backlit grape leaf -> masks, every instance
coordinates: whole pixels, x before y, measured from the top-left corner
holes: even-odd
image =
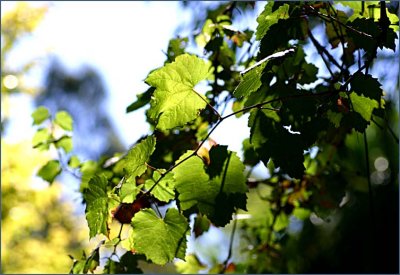
[[[71,157],[68,162],[68,165],[72,168],[76,168],[80,166],[81,164],[80,160],[79,160],[78,156],[74,155],[72,156]]]
[[[155,149],[156,140],[154,136],[149,136],[143,140],[128,151],[127,155],[116,165],[122,166],[126,174],[125,177],[128,178],[132,177],[133,178],[140,176],[145,172],[147,168],[146,163],[154,151]]]
[[[130,246],[138,253],[144,254],[146,258],[156,264],[163,265],[174,260],[175,257],[183,259],[185,255],[186,247],[186,234],[189,229],[189,225],[185,217],[179,213],[178,209],[171,208],[167,210],[164,219],[159,218],[154,211],[150,209],[144,209],[139,212],[133,217],[131,222],[132,228],[129,238]]]
[[[88,188],[84,190],[84,196],[86,203],[86,217],[90,231],[90,238],[95,237],[98,233],[108,235],[108,228],[107,224],[108,212],[108,204],[107,185],[107,181],[106,177],[102,174],[96,175],[89,180]]]
[[[374,99],[378,101],[379,102],[382,96],[382,92],[381,85],[376,78],[374,78],[369,74],[366,75],[360,72],[359,72],[355,74],[354,73],[351,83],[351,89],[360,96],[363,95],[370,98],[370,99]]]
[[[56,147],[59,148],[63,148],[66,153],[68,153],[73,150],[73,145],[72,138],[68,136],[64,136],[58,140],[55,144]]]
[[[45,120],[50,117],[50,114],[47,108],[43,106],[41,106],[37,108],[32,114],[33,121],[33,125],[37,125],[42,123]]]
[[[247,187],[245,183],[245,178],[243,174],[244,166],[240,160],[234,152],[228,151],[226,146],[214,146],[210,151],[210,164],[205,167],[203,160],[199,157],[195,156],[187,160],[173,170],[176,190],[178,191],[178,195],[179,204],[182,210],[187,210],[193,207],[197,208],[200,212],[208,217],[212,223],[218,226],[223,226],[228,223],[231,218],[235,208],[240,208],[245,210],[246,195]],[[179,162],[193,152],[189,151],[180,157]]]
[[[343,116],[343,114],[341,113],[334,112],[330,110],[328,110],[326,114],[327,114],[327,117],[332,124],[334,124],[337,129],[340,125],[340,122]]]
[[[369,122],[371,120],[371,116],[374,109],[379,107],[379,105],[377,101],[366,97],[357,95],[356,93],[352,92],[350,95],[351,102],[353,107],[354,111],[360,114],[365,120]]]
[[[33,148],[36,148],[40,150],[46,150],[49,148],[49,144],[51,140],[51,135],[48,130],[47,128],[40,128],[42,129],[38,129],[33,138],[32,141]]]
[[[150,103],[151,107],[148,112],[149,117],[157,123],[156,128],[161,130],[165,130],[184,125],[193,120],[198,116],[200,110],[204,109],[206,105],[206,99],[194,90],[194,86],[209,76],[210,72],[210,64],[199,58],[193,55],[183,54],[176,58],[174,62],[167,64],[163,67],[154,71],[147,77],[146,82],[150,85],[156,88]]]
[[[256,39],[259,40],[266,34],[268,30],[273,24],[277,23],[279,19],[285,19],[289,17],[289,5],[287,4],[281,5],[277,10],[273,11],[272,12],[273,5],[274,7],[274,2],[268,2],[263,11],[258,17],[257,20],[258,24],[256,32]]]
[[[264,62],[264,63],[257,67],[244,74],[244,75],[242,80],[237,87],[234,92],[234,96],[237,98],[240,98],[244,96],[247,96],[252,93],[256,91],[261,85],[262,84],[261,79],[261,75],[267,63],[268,62]]]
[[[207,268],[208,267],[199,261],[198,257],[194,254],[190,254],[185,257],[185,261],[177,261],[175,264],[178,273],[183,274],[198,274],[200,270]]]
[[[131,203],[135,200],[137,196],[140,192],[142,190],[143,184],[137,185],[136,183],[136,179],[133,177],[129,177],[122,185],[120,191],[120,197],[122,202],[125,203]]]
[[[168,173],[158,182],[156,186],[152,189],[151,194],[159,200],[161,201],[168,202],[175,197],[174,188],[174,184],[173,175],[172,173]],[[154,178],[146,180],[145,185],[145,189],[149,190],[161,176],[160,172],[154,170],[153,177]],[[166,170],[163,170],[164,174]]]
[[[71,131],[73,130],[73,120],[69,113],[65,111],[60,111],[58,112],[57,112],[55,117],[54,122],[64,129],[64,130]]]
[[[60,164],[58,160],[50,160],[38,171],[37,175],[43,179],[51,184],[57,176],[58,175],[61,173],[61,168]]]

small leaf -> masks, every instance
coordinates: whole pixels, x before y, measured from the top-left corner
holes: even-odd
[[[151,87],[143,93],[137,95],[137,100],[129,105],[126,110],[127,113],[134,111],[144,106],[149,103],[153,94],[155,89],[154,87]]]
[[[243,79],[239,84],[234,91],[234,96],[237,98],[246,97],[250,95],[252,93],[258,90],[262,83],[261,80],[261,76],[264,69],[267,63],[268,62],[264,62],[264,63],[257,67],[244,74]]]
[[[157,184],[152,190],[151,193],[155,197],[159,200],[161,201],[168,202],[173,199],[175,198],[174,185],[173,175],[172,173],[168,173]],[[158,171],[154,171],[153,176],[153,178],[151,179],[146,180],[145,184],[145,188],[148,190],[154,185],[156,181],[160,179],[161,175]],[[162,172],[165,173],[165,170]]]
[[[131,177],[132,178],[129,178],[123,183],[121,188],[120,191],[120,197],[122,202],[125,203],[131,203],[135,200],[137,196],[140,192],[142,190],[143,184],[137,185],[136,183],[136,179]]]
[[[155,150],[156,140],[154,136],[148,136],[143,140],[128,151],[127,155],[118,163],[116,169],[120,166],[122,166],[126,174],[126,178],[132,177],[132,180],[135,180],[136,177],[141,176],[145,172],[147,168],[146,163],[154,151]]]
[[[64,129],[64,130],[71,131],[73,130],[73,120],[69,113],[65,111],[60,111],[58,112],[57,112],[55,117],[54,122]]]
[[[68,136],[64,136],[58,140],[55,144],[56,147],[59,148],[63,148],[66,153],[72,152],[73,146],[72,138]]]
[[[372,77],[369,73],[366,75],[360,72],[359,72],[355,74],[354,73],[351,83],[351,89],[360,96],[363,95],[379,102],[382,96],[382,92],[381,85],[377,79]]]
[[[38,171],[37,175],[43,179],[51,184],[57,176],[58,175],[61,173],[61,169],[60,164],[58,160],[51,160],[46,164]]]
[[[374,109],[379,107],[379,105],[377,101],[366,97],[360,96],[353,92],[350,95],[351,102],[353,107],[354,111],[358,113],[368,122],[371,120],[372,113]]]
[[[203,234],[203,233],[208,231],[211,223],[210,222],[207,218],[207,217],[200,214],[198,214],[195,219],[194,225],[193,227],[193,231],[195,235],[195,239],[196,238]]]
[[[157,123],[156,128],[162,130],[167,130],[178,126],[182,126],[196,118],[201,110],[206,107],[206,99],[194,90],[194,86],[209,76],[210,72],[210,64],[199,58],[193,55],[183,54],[175,58],[174,62],[168,64],[161,68],[154,71],[147,77],[146,82],[150,85],[156,88],[151,101],[151,107],[148,112],[149,117]]]
[[[167,210],[164,219],[159,218],[152,209],[144,209],[137,213],[132,220],[132,229],[129,241],[132,249],[139,253],[145,254],[146,258],[156,264],[163,265],[174,260],[175,257],[182,258],[185,256],[186,244],[186,233],[189,229],[189,225],[185,217],[179,213],[177,209],[171,208]]]
[[[183,262],[176,262],[175,265],[178,273],[183,274],[197,274],[202,270],[208,267],[199,261],[198,257],[194,254],[190,254],[185,257],[185,261]]]
[[[89,180],[88,188],[84,192],[84,196],[86,203],[86,217],[90,231],[90,239],[100,233],[108,236],[108,228],[107,224],[108,214],[108,206],[107,185],[107,181],[106,177],[102,174],[96,175]]]
[[[256,32],[256,39],[259,40],[265,35],[271,26],[277,23],[279,19],[285,19],[289,17],[289,6],[288,4],[284,4],[280,6],[277,10],[273,11],[272,12],[273,5],[274,7],[274,2],[269,2],[265,7],[262,13],[258,16],[257,20],[258,24]]]
[[[33,138],[32,141],[33,148],[36,148],[40,150],[46,150],[50,147],[49,146],[51,139],[51,135],[48,130],[47,128],[40,128],[42,129],[38,129]]]
[[[81,164],[80,160],[79,159],[76,155],[75,155],[71,156],[71,157],[68,162],[68,165],[72,168],[78,168]]]
[[[33,125],[37,125],[42,123],[42,122],[50,117],[50,114],[47,108],[43,106],[41,106],[37,108],[32,114],[33,121]]]

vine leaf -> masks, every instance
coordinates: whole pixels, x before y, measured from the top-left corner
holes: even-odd
[[[132,178],[133,180],[137,177],[142,175],[147,169],[146,163],[154,151],[155,150],[156,140],[154,136],[149,136],[143,140],[138,144],[128,151],[127,155],[119,162],[116,168],[118,171],[118,167],[123,167],[126,174],[125,175],[127,179]]]
[[[257,20],[258,24],[256,32],[256,39],[259,40],[264,36],[272,25],[278,22],[279,19],[285,19],[289,17],[289,5],[285,4],[279,7],[277,10],[273,11],[274,2],[269,2],[265,7],[262,13],[258,16]]]
[[[132,228],[129,238],[130,247],[136,251],[136,252],[144,254],[146,258],[156,264],[163,265],[172,261],[175,257],[183,259],[185,257],[186,245],[186,233],[189,229],[189,225],[185,217],[179,213],[177,209],[172,208],[168,209],[164,218],[164,219],[159,218],[151,208],[141,210],[135,215],[131,222]]]
[[[61,172],[61,168],[60,164],[58,160],[50,160],[38,171],[37,175],[43,179],[51,184],[54,180]]]
[[[50,117],[50,114],[47,108],[43,106],[41,106],[37,108],[32,114],[33,121],[33,125],[38,125],[40,124],[48,118]]]
[[[73,120],[69,113],[65,111],[60,111],[58,112],[57,112],[55,117],[54,122],[64,129],[64,130],[71,131],[73,130]]]
[[[357,95],[354,91],[350,95],[350,97],[354,111],[358,113],[368,122],[371,120],[373,109],[380,107],[377,101],[369,98]]]
[[[235,90],[233,95],[237,98],[241,98],[245,96],[246,97],[252,93],[258,90],[262,83],[261,80],[261,75],[267,63],[268,62],[264,62],[264,63],[257,67],[244,74],[243,79],[239,84]]]
[[[156,128],[162,130],[167,130],[178,126],[182,126],[198,117],[198,112],[206,107],[206,99],[194,90],[194,86],[209,76],[210,72],[210,64],[199,58],[193,55],[184,54],[177,57],[174,62],[168,64],[161,68],[154,71],[147,77],[146,82],[150,85],[156,88],[150,103],[151,105],[148,114],[151,119],[156,122]]]
[[[106,235],[108,234],[108,228],[107,224],[108,214],[108,204],[107,185],[107,181],[106,177],[102,174],[93,176],[88,183],[88,188],[84,192],[84,196],[86,203],[86,217],[88,224],[90,232],[89,231],[90,238],[95,237],[98,233]]]
[[[180,206],[182,210],[188,210],[194,207],[209,218],[212,223],[217,226],[225,226],[230,220],[235,208],[246,209],[246,197],[247,187],[245,183],[245,178],[243,174],[244,166],[235,153],[227,150],[227,146],[213,146],[210,151],[210,164],[205,168],[204,163],[200,157],[192,157],[174,169],[175,187],[179,194],[178,198]],[[189,151],[180,157],[178,162],[190,155],[193,151]]]
[[[56,143],[55,141],[55,146],[58,148],[63,148],[63,150],[67,153],[71,152],[73,148],[73,142],[71,137],[67,136],[62,136]]]
[[[376,78],[374,78],[369,74],[366,75],[360,72],[356,73],[356,75],[355,73],[351,82],[351,89],[359,95],[363,95],[370,98],[370,99],[374,99],[378,101],[379,102],[381,98],[382,94],[381,84],[380,84]]]
[[[173,175],[172,173],[168,173],[165,177],[161,179],[155,187],[151,190],[151,194],[159,200],[161,201],[168,202],[173,199],[174,199],[175,195],[174,190],[174,184]],[[146,180],[145,184],[145,188],[148,190],[159,180],[161,176],[160,172],[156,171],[154,171],[153,178],[151,179]],[[165,173],[165,170],[161,171]]]

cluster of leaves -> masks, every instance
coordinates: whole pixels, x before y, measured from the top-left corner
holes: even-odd
[[[247,209],[249,190],[266,186],[269,192],[261,197],[269,204],[265,214],[267,226],[254,219],[244,223],[242,229],[256,236],[253,247],[247,252],[270,259],[261,265],[251,261],[240,269],[231,262],[231,250],[225,262],[209,270],[216,272],[279,272],[282,248],[290,217],[306,220],[313,213],[324,219],[341,204],[349,178],[344,173],[339,152],[345,145],[346,137],[355,132],[364,133],[374,119],[385,119],[385,105],[381,83],[367,72],[380,47],[395,50],[394,41],[398,36],[391,27],[393,16],[388,17],[384,1],[379,5],[380,17],[370,18],[355,9],[351,16],[330,3],[269,2],[257,19],[257,30],[237,30],[232,25],[236,2],[222,4],[216,13],[210,13],[195,41],[204,51],[204,58],[186,52],[188,38],[176,38],[171,40],[166,53],[167,59],[163,67],[153,70],[146,79],[149,89],[127,108],[128,113],[148,105],[147,118],[154,131],[136,143],[127,153],[95,162],[73,165],[81,172],[82,180],[81,189],[86,207],[86,215],[91,237],[101,234],[109,237],[112,218],[130,226],[128,237],[124,239],[121,234],[109,240],[114,246],[114,252],[107,262],[104,271],[123,273],[137,271],[137,262],[144,255],[147,261],[163,266],[177,258],[187,261],[176,266],[183,272],[196,272],[205,267],[195,255],[186,255],[187,235],[193,231],[196,237],[207,231],[210,226],[224,227],[231,221],[234,214]],[[249,138],[243,141],[243,160],[226,146],[217,144],[209,137],[224,120],[242,116],[248,112]],[[40,129],[34,139],[35,146],[45,148],[51,143],[69,153],[69,137],[64,135],[57,140],[46,130]],[[75,261],[71,272],[92,272],[99,264],[99,247],[91,255]],[[342,47],[341,59],[336,58],[314,37],[313,28],[321,24],[332,48]],[[250,170],[261,161],[268,169],[270,174],[262,180],[252,181],[249,174],[245,175],[246,166]],[[313,47],[326,67],[325,75],[315,64],[308,62],[304,47],[307,43]],[[41,169],[39,175],[51,182],[59,172],[59,163],[54,161]],[[68,115],[58,113],[53,121],[67,131],[71,130]],[[37,125],[50,116],[42,107],[33,114],[34,120]],[[123,246],[127,251],[120,259],[116,253],[116,246]],[[368,169],[361,177],[371,189]],[[195,85],[206,80],[206,88],[203,93]],[[226,115],[222,114],[231,102],[233,111]],[[192,231],[189,225],[189,217],[196,216]],[[252,44],[259,44],[258,53],[252,52]],[[247,53],[240,58],[236,57],[243,52]],[[312,154],[312,147],[318,153]]]

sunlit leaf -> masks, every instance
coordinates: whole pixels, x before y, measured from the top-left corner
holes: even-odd
[[[108,212],[108,205],[107,184],[107,180],[105,176],[101,174],[102,175],[96,175],[89,181],[88,188],[84,192],[84,196],[86,203],[86,217],[90,231],[89,235],[92,237],[96,236],[97,234],[101,234],[108,235],[108,228],[107,224]]]
[[[37,108],[32,114],[33,121],[33,125],[37,125],[42,123],[44,121],[50,117],[50,114],[47,108],[43,106],[41,106]]]
[[[203,60],[193,55],[184,54],[177,57],[175,61],[153,72],[147,77],[146,82],[150,85],[156,88],[151,103],[151,107],[148,112],[151,119],[157,123],[156,129],[165,130],[184,125],[193,120],[198,116],[200,110],[205,108],[206,104],[206,99],[194,90],[194,86],[202,80],[206,79],[210,72],[210,65]]]
[[[50,183],[52,183],[57,176],[61,173],[61,168],[60,164],[58,160],[51,160],[46,164],[38,171],[37,175],[46,181]]]
[[[162,265],[172,261],[175,257],[184,259],[186,247],[186,233],[189,229],[189,225],[185,217],[179,213],[177,209],[171,208],[167,210],[167,211],[163,219],[157,216],[155,212],[151,209],[144,209],[137,213],[132,220],[132,230],[129,239],[132,248],[138,253],[144,254],[148,260],[150,260],[154,263]]]
[[[259,40],[264,36],[272,25],[278,22],[279,19],[284,19],[289,17],[289,6],[288,4],[284,4],[274,11],[272,11],[273,5],[274,7],[274,2],[268,2],[263,11],[258,17],[257,20],[258,24],[256,34],[256,39]]]
[[[56,113],[54,121],[57,124],[62,128],[65,130],[70,131],[74,130],[73,129],[73,120],[69,113],[65,111],[60,111]]]

